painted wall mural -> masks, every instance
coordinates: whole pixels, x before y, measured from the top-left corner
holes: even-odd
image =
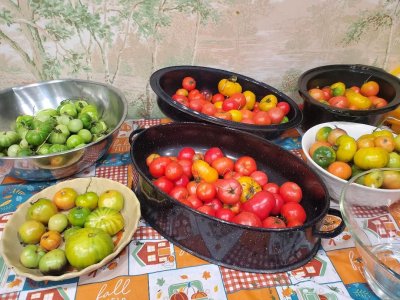
[[[225,69],[255,78],[279,89],[297,101],[302,102],[297,92],[297,79],[302,72],[315,66],[338,63],[352,63],[372,65],[389,71],[400,65],[400,0],[341,0],[335,1],[287,0],[78,0],[1,0],[0,5],[0,89],[39,81],[63,78],[76,78],[93,80],[111,84],[123,91],[129,101],[129,117],[161,117],[148,81],[154,71],[165,66],[178,65],[201,65]]]

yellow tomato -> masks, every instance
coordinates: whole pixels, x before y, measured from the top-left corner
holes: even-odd
[[[223,79],[219,81],[218,86],[218,91],[225,96],[227,96],[229,97],[236,93],[240,93],[242,92],[242,88],[240,84],[237,81],[236,83],[237,78],[235,77],[233,77],[229,79]]]
[[[259,104],[259,106],[260,110],[265,111],[267,111],[274,107],[276,107],[278,100],[276,96],[271,94],[269,94],[262,98]]]
[[[223,101],[218,101],[214,103],[214,105],[218,110],[222,110]]]
[[[357,93],[350,89],[347,89],[345,93],[345,95],[349,101],[350,105],[350,106],[354,106],[356,109],[365,110],[369,109],[372,105],[372,101],[368,98],[364,96],[359,93]]]
[[[354,138],[348,135],[342,135],[337,138],[337,139],[335,144],[337,148],[336,153],[336,160],[344,162],[348,162],[352,160],[357,150],[357,144]]]
[[[200,179],[205,181],[206,182],[211,183],[217,181],[218,177],[218,173],[216,169],[212,168],[206,161],[199,159],[193,162],[192,167],[192,171],[193,175],[196,179]]]
[[[246,103],[243,109],[245,109],[252,110],[254,107],[256,101],[256,97],[254,93],[250,91],[244,91],[243,94],[244,95],[246,99]]]
[[[378,147],[371,147],[367,148],[362,148],[357,151],[354,156],[354,162],[356,166],[362,169],[366,170],[376,168],[380,168],[384,167],[388,164],[389,160],[389,153],[382,148]]]
[[[252,177],[248,176],[243,176],[238,179],[238,180],[242,187],[242,193],[240,199],[241,202],[243,203],[247,201],[251,198],[253,197],[253,195],[262,190],[262,188]]]
[[[232,121],[241,122],[242,118],[242,112],[239,110],[229,110],[229,113],[230,111],[232,117]]]

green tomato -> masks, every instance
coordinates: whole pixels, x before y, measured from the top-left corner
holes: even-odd
[[[12,157],[16,157],[18,156],[18,152],[22,149],[21,148],[18,144],[15,144],[8,147],[7,152],[7,156]]]
[[[95,106],[91,104],[86,105],[88,106],[83,107],[80,113],[80,115],[86,113],[90,116],[93,121],[98,121],[99,119],[99,113],[96,106]]]
[[[18,236],[21,241],[26,244],[35,244],[39,243],[41,237],[46,231],[44,224],[38,221],[34,220],[26,220],[18,229]]]
[[[45,198],[40,198],[40,199],[32,204],[31,205],[28,209],[26,218],[29,220],[35,220],[47,225],[50,218],[54,215],[58,213],[58,209],[56,205],[50,200]]]
[[[79,207],[85,207],[90,209],[91,210],[95,209],[97,207],[99,198],[97,194],[94,192],[87,192],[85,193],[77,196],[77,197],[75,201],[75,205]]]
[[[30,244],[30,245],[25,246],[21,252],[19,258],[22,265],[27,268],[38,268],[40,259],[46,254],[45,250],[40,247],[39,246]]]
[[[50,133],[57,124],[57,122],[55,118],[50,118],[45,121],[41,121],[35,118],[33,121],[32,128],[32,129],[36,129],[46,133]]]
[[[87,218],[91,212],[89,208],[85,207],[74,207],[69,211],[68,216],[67,215],[70,224],[74,226],[78,226],[82,227],[84,225]]]
[[[32,126],[32,124],[34,117],[30,115],[21,115],[16,118],[16,125],[19,125],[24,126],[28,128],[31,126]]]
[[[20,140],[20,138],[17,132],[13,131],[1,131],[0,134],[0,147],[4,148],[8,148],[10,146],[19,142]]]
[[[68,219],[66,215],[61,213],[57,213],[50,218],[48,222],[48,228],[49,230],[53,230],[61,233],[62,232],[63,232],[68,225]]]
[[[104,133],[100,134],[93,134],[92,141],[93,142],[95,142],[101,140],[106,137],[106,134]]]
[[[92,120],[91,116],[87,113],[81,113],[78,118],[82,121],[83,125],[83,128],[88,129],[92,126]]]
[[[50,153],[50,149],[51,145],[47,143],[45,143],[41,145],[37,148],[36,153],[39,155],[46,155]]]
[[[78,133],[79,136],[83,138],[84,143],[90,143],[92,139],[92,133],[87,129],[81,129]]]
[[[53,130],[50,134],[48,140],[51,144],[65,144],[67,140],[67,136],[62,133],[61,132],[57,130]]]
[[[67,103],[63,105],[62,105],[59,110],[60,115],[65,114],[66,114],[74,118],[77,117],[78,113],[74,104],[72,103]]]
[[[17,153],[17,157],[22,157],[31,156],[35,154],[33,150],[29,148],[21,148]]]
[[[58,114],[57,110],[50,108],[49,109],[45,109],[41,110],[35,114],[35,118],[42,121],[46,121],[47,120],[51,117],[57,116]]]
[[[16,131],[19,136],[23,139],[25,138],[26,134],[27,133],[29,129],[32,129],[29,127],[21,124],[17,124],[15,128]]]
[[[62,249],[55,249],[48,252],[40,259],[39,264],[39,269],[43,274],[48,275],[58,275],[62,274],[67,266],[67,261],[65,253]]]
[[[74,267],[78,269],[82,269],[99,262],[113,252],[114,246],[111,236],[99,229],[95,228],[84,228],[80,229],[66,240],[65,247],[66,256],[69,263]]]
[[[69,136],[66,142],[66,146],[70,149],[76,148],[82,144],[84,144],[84,141],[82,137],[76,134]]]
[[[83,129],[83,122],[79,119],[72,119],[68,124],[67,126],[69,131],[73,133],[77,133],[78,132],[82,129]]]
[[[98,206],[101,207],[106,207],[114,209],[118,211],[122,210],[124,206],[124,198],[122,194],[119,191],[115,190],[107,190],[99,196]]]
[[[28,131],[25,136],[26,141],[31,145],[34,146],[38,146],[44,143],[46,140],[49,134],[49,133],[40,129],[31,129],[33,130],[28,130]]]
[[[112,236],[124,228],[124,219],[122,215],[119,211],[109,208],[105,207],[101,207],[96,209],[89,214],[84,225],[85,228],[96,228],[101,229],[105,232]]]
[[[68,137],[70,135],[70,131],[68,130],[68,126],[63,124],[60,124],[55,127],[54,131],[56,131],[65,135]]]
[[[314,151],[312,158],[318,165],[324,168],[326,168],[332,163],[336,160],[336,154],[333,148],[325,146],[321,146]]]
[[[65,145],[57,144],[53,144],[55,145],[51,145],[49,149],[49,154],[57,153],[67,151],[70,149]]]
[[[73,119],[71,116],[64,114],[62,115],[58,116],[57,115],[56,120],[59,125],[68,125],[69,121]]]
[[[75,107],[78,113],[80,113],[82,109],[88,105],[87,101],[83,100],[78,100],[74,102]]]
[[[94,123],[93,123],[91,128],[90,129],[91,133],[95,134],[99,134],[104,133],[107,131],[108,127],[104,121],[99,121]]]
[[[67,239],[77,232],[80,229],[82,229],[82,227],[77,226],[73,226],[64,231],[63,235],[64,239],[64,241],[67,241]]]
[[[19,143],[19,147],[20,145],[21,149],[25,149],[30,148],[30,146],[28,142],[27,143],[26,139],[22,139]]]

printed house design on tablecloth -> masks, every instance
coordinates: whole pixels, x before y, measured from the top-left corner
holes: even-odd
[[[365,225],[366,229],[367,229],[377,236],[381,238],[384,238],[395,237],[397,232],[396,227],[394,223],[389,216],[390,215],[383,215],[381,216],[375,217],[367,220]]]
[[[137,262],[142,266],[151,265],[161,264],[167,262],[171,256],[170,243],[164,240],[165,241],[146,242],[139,246],[133,251],[132,255]]]
[[[291,270],[292,275],[305,278],[308,277],[312,277],[323,276],[325,273],[327,265],[327,262],[318,258],[319,257],[316,257],[312,259],[312,260],[302,267],[299,268],[292,271]]]
[[[55,288],[46,290],[29,292],[26,297],[26,300],[68,300],[69,298],[68,296],[61,287],[59,288]]]

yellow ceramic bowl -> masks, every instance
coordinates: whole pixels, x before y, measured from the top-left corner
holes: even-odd
[[[140,204],[134,192],[126,186],[118,182],[103,178],[92,177],[90,178],[81,178],[63,181],[49,187],[34,195],[18,208],[6,225],[2,237],[0,244],[1,254],[5,262],[8,266],[13,268],[16,274],[27,277],[36,281],[42,281],[46,280],[55,281],[63,280],[83,275],[102,267],[116,257],[131,240],[136,229],[141,215],[140,210]],[[21,252],[24,246],[20,242],[18,238],[18,228],[26,219],[26,214],[30,205],[39,199],[44,197],[51,199],[56,192],[65,187],[71,187],[75,189],[79,195],[88,191],[92,191],[100,194],[110,189],[118,190],[124,197],[124,207],[121,212],[124,218],[125,224],[122,236],[118,236],[119,240],[116,245],[113,252],[98,263],[78,271],[70,271],[58,276],[48,275],[44,275],[37,269],[30,269],[25,267],[20,263],[19,258]],[[64,247],[63,243],[60,247]]]

